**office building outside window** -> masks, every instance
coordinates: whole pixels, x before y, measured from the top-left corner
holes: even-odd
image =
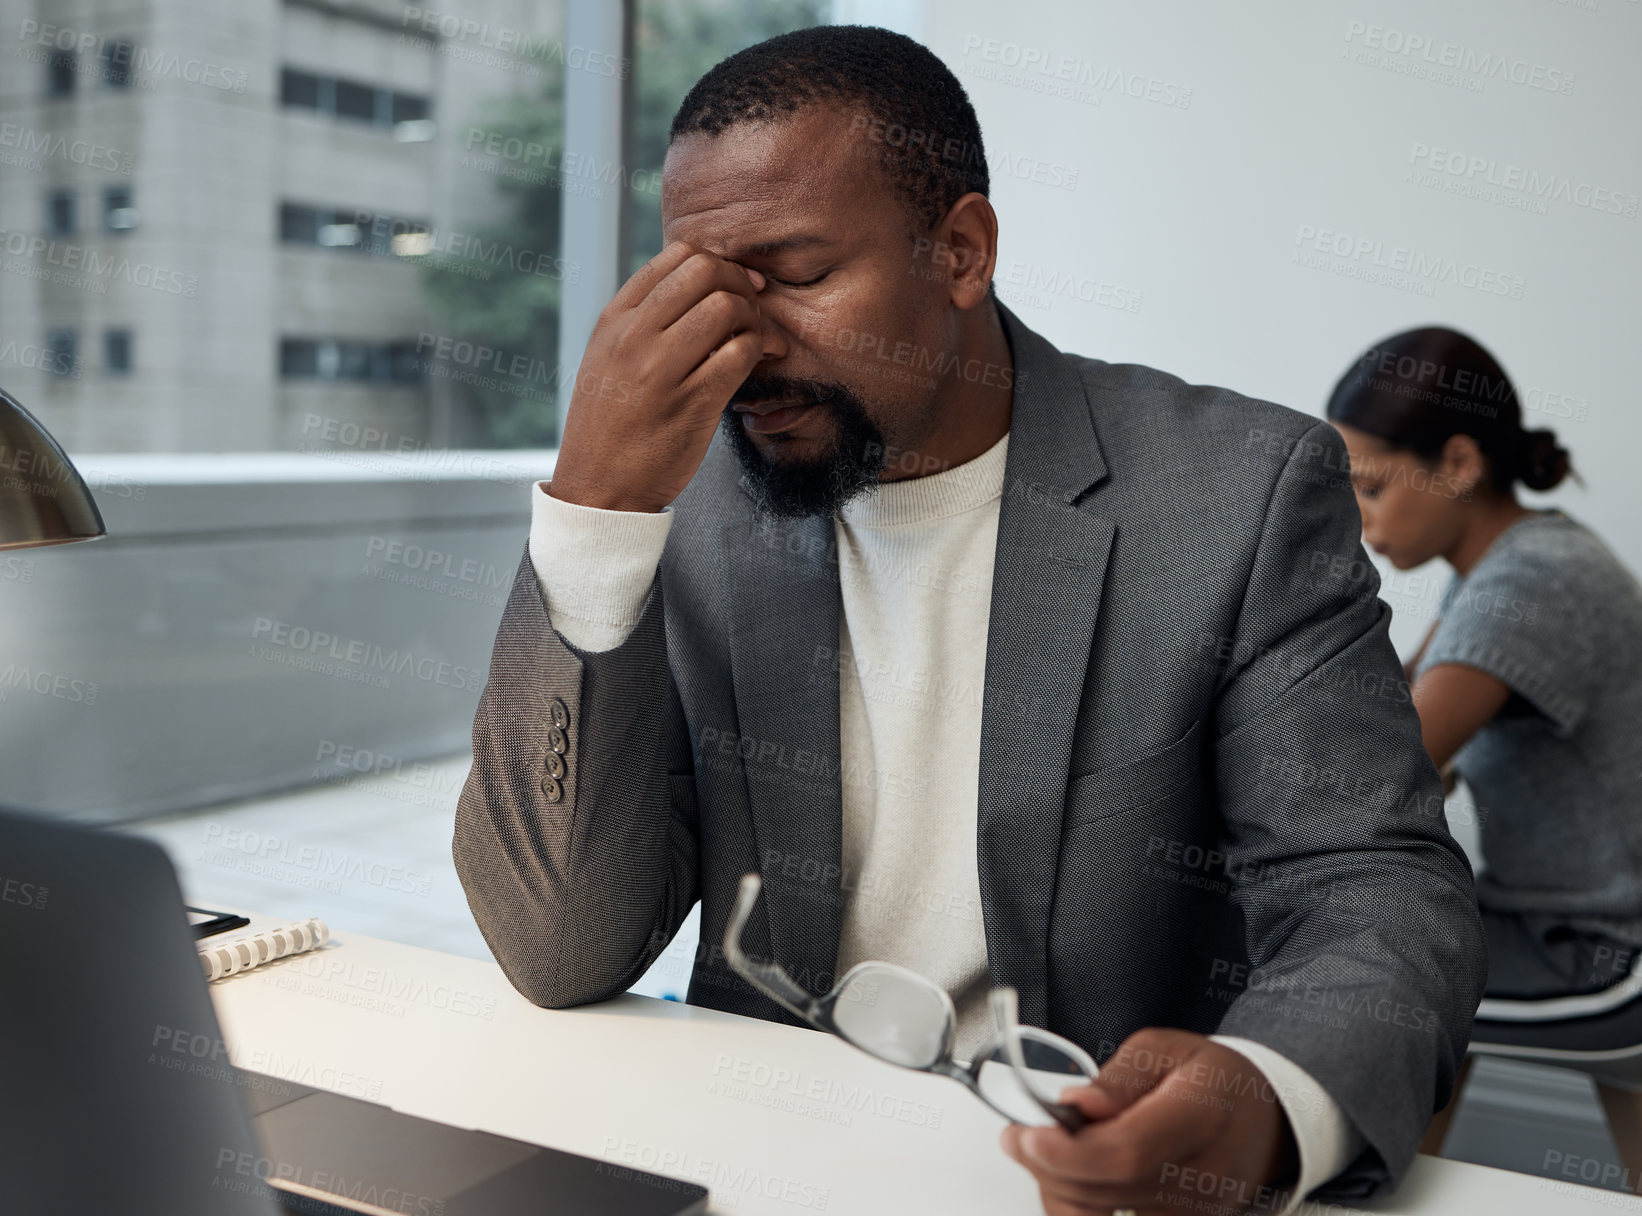
[[[48,193],[46,202],[48,235],[55,237],[69,236],[77,231],[77,197],[73,189],[55,189]]]
[[[431,98],[424,94],[401,91],[385,85],[376,85],[346,77],[338,77],[287,66],[281,74],[281,102],[287,108],[313,111],[318,114],[390,129],[404,142],[419,142],[421,127],[408,135],[400,130],[401,124],[427,122],[431,111]]]
[[[104,335],[104,370],[106,375],[118,377],[131,375],[133,368],[133,335],[130,329],[108,329]]]
[[[280,240],[286,244],[363,252],[381,256],[419,256],[429,248],[432,229],[427,221],[403,218],[358,208],[341,208],[282,202],[280,208]]]
[[[104,85],[109,89],[120,90],[129,89],[132,79],[132,64],[135,48],[130,41],[118,39],[106,41],[101,52],[101,74]]]
[[[416,339],[393,342],[379,342],[356,340],[300,338],[282,338],[280,350],[280,375],[287,380],[352,381],[367,383],[417,385],[423,378],[416,356]]]
[[[474,156],[469,132],[528,128],[558,149],[566,62],[562,1],[464,0],[460,22],[424,21],[418,9],[287,0],[258,8],[255,20],[231,6],[207,6],[178,22],[167,5],[132,11],[111,34],[86,16],[37,58],[43,86],[57,97],[49,107],[6,93],[0,115],[43,146],[72,148],[37,177],[0,169],[0,228],[74,240],[73,265],[41,264],[34,275],[0,275],[0,314],[12,325],[101,335],[111,315],[143,317],[144,366],[138,376],[63,378],[20,358],[0,382],[22,397],[49,392],[49,427],[71,451],[168,453],[302,450],[313,445],[316,418],[388,431],[418,449],[547,445],[555,434],[557,307],[567,262],[560,254],[557,176],[521,189],[515,160]],[[488,386],[475,369],[438,360],[439,339],[455,337],[482,311],[491,346],[546,372],[528,380]],[[281,375],[285,338],[337,343],[338,377]],[[106,82],[74,88],[76,74]]]
[[[50,376],[64,377],[72,375],[78,370],[78,336],[76,331],[64,328],[48,331],[45,341],[45,369]]]
[[[334,81],[326,77],[323,84],[320,75],[291,68],[283,68],[281,75],[281,101],[284,106],[330,112],[335,108],[332,99]]]
[[[77,70],[77,61],[74,52],[55,50],[48,57],[46,64],[46,92],[48,97],[55,98],[68,97],[74,93]]]
[[[103,193],[103,229],[112,233],[128,233],[137,226],[138,214],[134,206],[133,191],[130,186],[121,185],[105,187]]]

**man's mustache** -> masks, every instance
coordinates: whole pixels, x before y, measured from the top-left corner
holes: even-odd
[[[804,405],[826,405],[839,398],[848,396],[848,391],[844,386],[826,381],[767,375],[761,376],[750,376],[735,390],[728,404],[754,404],[770,401],[781,401]]]

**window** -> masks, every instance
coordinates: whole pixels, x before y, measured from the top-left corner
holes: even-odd
[[[73,329],[62,328],[48,331],[45,342],[46,362],[45,370],[54,377],[68,377],[78,373],[77,334]]]
[[[334,378],[341,380],[366,381],[373,379],[372,373],[373,367],[372,352],[381,348],[375,345],[361,342],[337,341],[325,345],[335,350],[334,356],[322,348],[320,366],[334,365]]]
[[[391,121],[396,125],[400,123],[426,120],[429,112],[429,100],[425,97],[396,92],[391,95]]]
[[[287,108],[312,110],[320,114],[393,130],[396,138],[404,142],[418,142],[432,138],[431,121],[431,99],[425,95],[395,90],[346,78],[334,77],[286,67],[281,75],[281,104]]]
[[[108,376],[129,376],[133,369],[133,335],[130,329],[120,328],[106,330],[104,336],[104,371]]]
[[[460,889],[442,848],[424,863],[398,847],[413,834],[403,817],[379,840],[339,847],[331,837],[370,831],[359,814],[379,805],[431,822],[460,790],[448,757],[466,751],[487,655],[513,578],[529,481],[549,472],[558,404],[568,392],[555,358],[562,284],[558,198],[564,83],[583,52],[565,43],[564,4],[485,0],[457,7],[466,26],[454,37],[421,37],[416,10],[375,0],[155,3],[137,0],[0,0],[0,231],[0,382],[75,458],[121,544],[141,546],[137,561],[89,545],[0,563],[0,764],[6,801],[53,814],[132,819],[203,812],[183,830],[199,836],[224,803],[305,784],[321,796],[366,783],[334,825],[293,828],[295,866],[258,867],[257,908],[288,921],[315,914],[363,933],[358,910],[399,911],[387,933],[435,941],[441,923],[485,947],[469,916],[442,897]],[[183,882],[202,899],[243,885],[234,850],[208,840]],[[470,127],[540,149],[461,164]],[[403,766],[366,775],[330,762],[363,748]],[[338,639],[314,653],[287,645],[291,629]],[[392,890],[366,875],[397,868],[416,890]],[[350,863],[345,874],[308,868],[321,853]],[[421,5],[424,17],[449,29],[451,5]],[[18,451],[4,451],[0,477],[23,471]]]
[[[286,338],[280,342],[280,377],[285,380],[309,380],[408,385],[422,384],[424,377],[417,359],[415,341],[386,342],[328,339]]]
[[[54,50],[47,59],[47,96],[57,98],[70,96],[74,92],[77,64],[74,52]]]
[[[103,193],[103,230],[113,233],[129,232],[136,227],[138,215],[133,205],[133,189],[128,186],[106,186]]]
[[[49,192],[47,198],[47,226],[48,234],[55,237],[72,235],[77,229],[77,215],[76,196],[73,190],[66,189],[57,189]]]
[[[129,88],[132,78],[131,67],[134,51],[133,44],[127,40],[111,40],[105,43],[101,54],[102,64],[102,78],[107,88],[121,90]]]
[[[394,255],[412,256],[428,252],[431,229],[426,221],[406,219],[357,209],[319,207],[286,202],[280,207],[280,235],[283,243],[340,249],[350,249],[380,256]]]
[[[280,238],[283,243],[318,244],[318,229],[323,222],[330,222],[321,218],[321,209],[283,202],[280,209]]]
[[[376,121],[376,89],[350,81],[338,80],[335,86],[335,113],[337,117],[358,119],[370,123]]]
[[[321,105],[319,76],[286,67],[282,72],[281,83],[281,105],[292,108],[320,109],[329,107]]]
[[[314,340],[286,339],[281,342],[280,355],[280,375],[283,380],[319,378],[318,354],[320,343]]]

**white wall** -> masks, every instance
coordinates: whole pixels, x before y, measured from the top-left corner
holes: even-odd
[[[1642,307],[1642,141],[1641,4],[1636,0],[1445,0],[1298,0],[1232,5],[1220,0],[1072,3],[1020,0],[1005,6],[979,0],[894,0],[875,19],[920,35],[959,74],[980,115],[1002,227],[999,291],[1024,319],[1064,348],[1116,362],[1141,362],[1319,414],[1332,384],[1360,351],[1388,333],[1426,323],[1465,329],[1494,350],[1532,405],[1525,424],[1555,427],[1590,486],[1563,488],[1550,498],[1595,527],[1634,569],[1642,569],[1642,481],[1633,470],[1642,417],[1625,382]],[[1420,186],[1409,179],[1416,144],[1521,170],[1619,194],[1623,215],[1562,198],[1534,211]],[[1378,244],[1386,261],[1398,246],[1520,288],[1520,298],[1438,281],[1426,295],[1296,263],[1305,227]],[[1425,41],[1433,60],[1498,61],[1553,88],[1460,70],[1469,88],[1355,60],[1365,52],[1409,69],[1428,52],[1384,53],[1391,32]],[[1435,562],[1421,582],[1399,574],[1386,597],[1400,610],[1394,636],[1405,651],[1429,618],[1447,570]],[[1086,97],[1060,97],[1040,90],[1081,76]],[[873,0],[850,0],[848,20],[874,21]],[[1373,253],[1334,264],[1367,268]],[[1004,66],[1037,55],[1031,70]],[[1443,185],[1468,180],[1437,171]]]

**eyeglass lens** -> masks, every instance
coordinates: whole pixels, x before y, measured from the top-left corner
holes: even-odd
[[[941,991],[932,982],[896,969],[863,967],[850,976],[839,992],[831,1015],[841,1033],[854,1045],[886,1061],[909,1068],[928,1068],[942,1057],[947,1031],[947,1014]]]

